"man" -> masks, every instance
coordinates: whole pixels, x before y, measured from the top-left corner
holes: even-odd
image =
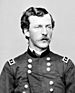
[[[69,59],[67,57],[63,57],[59,55],[52,52],[51,51],[49,48],[49,45],[51,41],[54,25],[54,21],[51,14],[45,9],[44,8],[40,8],[30,7],[30,8],[26,10],[23,14],[21,18],[21,26],[23,33],[28,40],[28,50],[23,54],[17,57],[6,62],[5,66],[3,68],[0,78],[0,93],[75,93],[75,68],[73,62]]]

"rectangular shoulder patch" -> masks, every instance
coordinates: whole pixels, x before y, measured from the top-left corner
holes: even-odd
[[[14,59],[11,59],[7,62],[11,65],[15,64],[15,63]]]
[[[62,60],[63,62],[68,63],[69,58],[67,57],[63,57]]]

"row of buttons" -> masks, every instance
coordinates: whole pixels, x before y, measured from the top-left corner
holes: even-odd
[[[29,68],[27,72],[28,72],[30,75],[31,71],[30,69],[32,68],[31,62],[32,64],[32,59],[28,59],[28,64],[29,62],[28,67]]]
[[[52,85],[55,83],[52,81],[50,81],[49,84]],[[54,89],[52,88],[50,88],[50,92],[53,92]]]
[[[30,69],[32,68],[31,62],[32,64],[32,59],[28,59],[28,64],[29,62],[28,66],[29,70],[28,68],[28,72],[30,75],[31,71]],[[48,71],[52,70],[50,69],[51,63],[49,62],[47,62],[47,66],[46,70]],[[46,60],[49,61],[50,60],[50,56],[49,58],[48,56]]]
[[[49,84],[52,85],[55,83],[52,81],[50,81]],[[27,89],[28,87],[27,83],[24,87]],[[53,92],[53,88],[50,88],[50,92]],[[26,91],[21,92],[24,93],[26,93]]]
[[[26,83],[24,87],[25,88],[27,89],[29,87]],[[50,81],[49,84],[52,85],[55,83],[52,81]],[[53,88],[50,88],[50,92],[53,92]],[[24,93],[26,93],[26,91],[21,92]]]
[[[48,71],[52,70],[50,69],[51,63],[49,62],[47,62],[47,71]],[[49,84],[52,85],[55,83],[52,81],[50,81]],[[50,88],[50,92],[53,92],[54,89],[52,88]],[[50,61],[50,57],[47,57],[47,61]]]
[[[47,69],[45,70],[50,71],[51,69],[50,70],[51,63],[49,62],[47,62]],[[46,57],[48,58],[45,60],[50,61],[50,57]]]
[[[28,74],[32,73],[31,69],[32,67],[32,59],[28,59],[28,64],[29,62],[28,67],[28,72],[27,70]],[[46,66],[47,64],[47,66],[46,70],[49,71],[51,70],[50,65],[51,67],[51,63],[49,62],[47,62]],[[52,85],[55,83],[52,81],[50,81],[49,84]],[[50,92],[53,92],[54,89],[52,88],[50,88]],[[50,61],[50,57],[47,57],[46,60],[49,61]],[[23,86],[26,88],[28,88],[28,85]],[[26,93],[26,91],[22,92],[25,93]]]
[[[28,62],[31,63],[32,63],[32,59],[28,59]],[[50,57],[47,57],[46,60],[49,61],[50,59]]]

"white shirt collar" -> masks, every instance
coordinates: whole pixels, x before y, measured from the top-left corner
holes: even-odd
[[[47,50],[44,50],[40,52],[36,50],[31,48],[30,46],[29,48],[31,52],[35,51],[36,54],[40,55],[45,51]]]

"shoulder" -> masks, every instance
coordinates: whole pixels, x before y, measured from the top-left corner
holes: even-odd
[[[6,62],[11,66],[16,65],[22,63],[25,59],[26,61],[27,56],[26,58],[27,52],[24,53],[16,57],[10,59]]]
[[[13,58],[6,61],[2,69],[1,73],[10,73],[8,72],[12,73],[15,73],[17,67],[20,66],[21,63],[23,63],[24,65],[26,57],[27,53],[27,52],[24,53],[18,56]]]
[[[73,63],[71,59],[69,57],[65,56],[52,52],[51,52],[53,59],[58,61],[59,62],[66,64],[71,63]]]
[[[69,58],[70,57],[60,55],[55,53],[52,53],[53,57],[52,55],[53,59],[53,60],[56,65],[55,65],[60,73],[63,71],[66,72],[75,68],[74,62]]]

